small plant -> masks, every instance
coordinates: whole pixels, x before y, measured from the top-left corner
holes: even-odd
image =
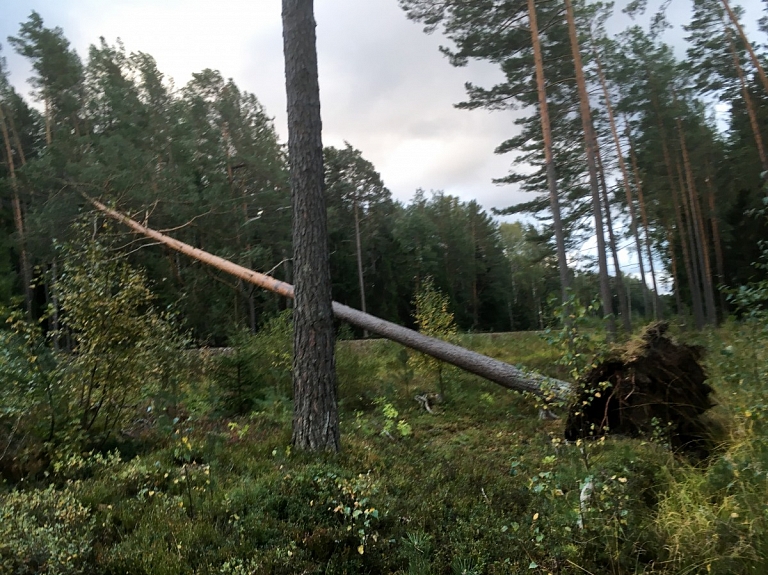
[[[436,287],[432,277],[427,277],[419,288],[414,299],[416,323],[420,332],[426,335],[452,342],[457,341],[458,328],[455,323],[454,314],[449,311],[450,299]],[[421,353],[414,353],[409,357],[408,362],[415,372],[437,377],[439,394],[445,397],[445,378],[446,372],[449,368],[441,361]]]
[[[409,437],[412,433],[412,427],[403,419],[398,419],[399,413],[397,409],[383,397],[380,397],[375,400],[376,405],[380,407],[384,419],[384,423],[381,434],[393,439],[392,431],[396,430],[400,437]]]

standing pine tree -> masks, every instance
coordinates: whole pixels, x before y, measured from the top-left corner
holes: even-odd
[[[289,156],[293,214],[294,281],[295,287],[293,381],[294,395],[293,444],[300,449],[337,451],[339,447],[339,427],[334,355],[334,336],[327,226],[324,193],[323,155],[313,0],[283,0],[282,12],[289,138]]]

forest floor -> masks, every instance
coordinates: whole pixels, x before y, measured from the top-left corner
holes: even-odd
[[[290,449],[291,405],[281,388],[256,389],[252,412],[230,417],[216,411],[215,359],[190,371],[189,382],[169,404],[148,406],[108,451],[61,455],[43,475],[0,486],[0,558],[26,555],[26,571],[12,561],[0,566],[0,573],[213,574],[322,573],[483,574],[520,573],[764,573],[768,565],[768,447],[765,346],[765,333],[752,326],[732,324],[709,333],[677,336],[706,347],[705,366],[718,403],[711,416],[725,429],[719,448],[704,462],[693,463],[666,445],[664,428],[646,438],[613,437],[565,443],[564,420],[540,420],[536,401],[453,369],[443,369],[445,397],[433,414],[423,410],[413,396],[438,390],[436,374],[414,374],[401,347],[386,341],[339,342],[338,365],[342,452],[334,455],[298,453]],[[558,378],[569,379],[571,366],[560,364],[561,352],[538,333],[462,335],[464,344],[481,352]]]

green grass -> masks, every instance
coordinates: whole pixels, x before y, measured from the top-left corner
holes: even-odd
[[[707,366],[721,403],[714,416],[728,423],[730,437],[706,466],[693,467],[658,444],[618,437],[567,446],[562,440],[563,421],[540,421],[534,401],[458,371],[448,370],[445,401],[434,416],[421,410],[412,396],[437,389],[435,378],[411,373],[401,347],[386,341],[339,342],[338,364],[343,452],[335,455],[298,453],[290,449],[291,404],[268,390],[260,395],[251,414],[235,418],[221,417],[211,407],[216,383],[190,379],[185,400],[190,418],[148,430],[140,445],[123,445],[125,452],[138,451],[134,458],[75,455],[40,476],[6,488],[0,506],[39,533],[36,555],[30,552],[34,542],[19,536],[0,538],[0,573],[214,574],[347,573],[457,574],[462,573],[763,573],[766,566],[768,511],[768,446],[764,425],[765,359],[755,345],[764,335],[734,325],[699,338],[710,350]],[[557,350],[533,333],[462,335],[465,344],[494,357],[563,378],[568,369],[557,365]],[[394,410],[411,432],[381,434]],[[43,499],[36,507],[19,496],[20,490]],[[592,497],[580,504],[582,487],[592,481]],[[0,537],[11,528],[0,523]],[[66,558],[54,564],[45,557]]]

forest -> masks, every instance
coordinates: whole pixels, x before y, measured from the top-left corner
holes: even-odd
[[[311,0],[283,0],[290,141],[281,141],[273,119],[257,97],[210,68],[177,87],[151,55],[99,37],[84,55],[34,10],[0,51],[0,574],[141,574],[394,573],[410,575],[532,573],[762,573],[768,566],[768,344],[768,43],[768,3],[755,35],[745,33],[743,9],[727,0],[692,0],[683,46],[666,44],[670,2],[569,0],[397,0],[403,16],[444,37],[444,66],[490,63],[502,73],[494,86],[467,84],[460,110],[517,111],[495,153],[508,156],[510,169],[493,183],[528,192],[529,202],[491,208],[436,190],[416,189],[408,202],[395,200],[378,170],[354,144],[303,149],[313,138],[301,138],[297,109],[319,95],[291,97],[291,10],[313,17]],[[533,377],[573,387],[577,394],[516,393],[352,324],[304,308],[314,280],[326,284],[333,301],[504,362]],[[651,372],[642,366],[657,361],[655,340],[686,356],[703,393],[695,450],[672,402],[629,431],[607,415],[621,388],[605,366],[625,366],[633,385]],[[222,272],[129,229],[99,208],[100,202],[146,227],[297,288],[295,301]],[[325,272],[316,273],[300,240],[301,198],[310,198],[326,232]],[[31,65],[30,94],[15,89],[2,52],[10,49]],[[593,405],[606,406],[604,418],[571,438],[571,422]],[[316,197],[301,189],[309,165],[317,167]],[[317,445],[311,428],[324,422],[331,442]],[[326,319],[330,355],[315,338]],[[672,374],[656,396],[685,383]],[[631,27],[615,30],[616,14],[630,17]]]

